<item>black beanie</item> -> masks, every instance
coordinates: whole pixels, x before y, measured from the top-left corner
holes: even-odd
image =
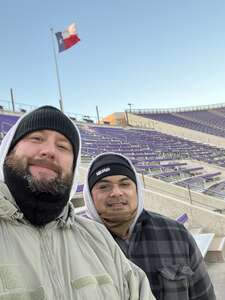
[[[50,106],[43,106],[27,114],[20,122],[16,130],[13,138],[11,142],[10,147],[8,152],[10,152],[14,147],[23,137],[32,132],[42,130],[53,130],[58,132],[62,134],[69,140],[72,145],[74,154],[74,167],[75,167],[79,149],[80,140],[78,132],[76,128],[70,119],[63,113],[58,109],[54,107]]]
[[[136,176],[134,171],[127,160],[123,157],[119,155],[113,154],[109,153],[111,154],[104,154],[98,157],[93,163],[89,171],[88,178],[88,182],[90,191],[91,191],[93,187],[97,182],[103,178],[108,176],[119,175],[123,175],[129,177],[136,185]]]

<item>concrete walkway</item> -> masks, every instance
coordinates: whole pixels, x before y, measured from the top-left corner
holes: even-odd
[[[225,300],[225,263],[206,263],[209,274],[211,279],[214,286],[215,291],[217,298],[217,300]]]

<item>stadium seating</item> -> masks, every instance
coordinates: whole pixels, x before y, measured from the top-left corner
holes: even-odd
[[[225,107],[219,107],[221,108],[207,109],[198,109],[186,111],[172,112],[174,111],[168,112],[151,112],[139,113],[137,112],[136,114],[146,118],[163,122],[175,125],[181,127],[183,127],[222,137],[225,137]]]
[[[138,172],[169,182],[177,183],[181,186],[190,188],[195,190],[202,191],[209,187],[208,182],[217,180],[221,172],[214,172],[214,174],[206,173],[200,162],[221,166],[225,165],[225,150],[220,148],[183,139],[151,130],[147,130],[127,128],[118,128],[106,126],[86,125],[79,124],[82,140],[82,154],[87,156],[94,157],[99,154],[108,151],[112,151],[126,155],[134,164]],[[199,161],[199,166],[195,166],[187,165],[185,160],[192,160]]]
[[[82,158],[90,159],[101,153],[108,151],[116,152],[126,155],[134,164],[138,172],[169,182],[176,183],[181,186],[186,187],[203,192],[207,190],[209,194],[213,194],[213,187],[210,191],[210,183],[212,187],[220,174],[213,175],[209,173],[201,166],[201,162],[205,162],[209,164],[225,167],[225,151],[224,149],[188,140],[165,134],[152,130],[147,130],[93,125],[95,124],[77,123],[81,133],[82,141]],[[19,117],[14,115],[0,114],[0,127],[3,136]],[[190,160],[199,161],[199,165],[191,165],[186,163],[186,160]],[[167,113],[167,120],[171,117]],[[222,113],[225,115],[225,108]],[[221,193],[218,194],[221,198]]]
[[[0,114],[0,132],[4,135],[18,119],[20,117],[13,115]]]

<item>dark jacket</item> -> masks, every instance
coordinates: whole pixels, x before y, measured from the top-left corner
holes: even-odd
[[[129,242],[120,239],[114,236],[114,238],[120,246],[128,258],[137,265],[144,270],[148,277],[153,293],[158,300],[184,300],[188,299],[203,300],[216,300],[213,287],[208,274],[201,254],[192,236],[184,226],[173,220],[158,214],[143,210],[136,223]]]

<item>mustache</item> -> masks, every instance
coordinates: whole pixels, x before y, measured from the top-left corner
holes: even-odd
[[[128,204],[128,200],[120,197],[118,198],[109,199],[106,201],[106,205],[109,207],[113,206],[115,204],[121,204],[125,205]]]
[[[37,166],[44,167],[49,169],[52,170],[58,174],[61,174],[62,172],[62,168],[60,166],[53,162],[47,159],[35,158],[37,159],[31,158],[29,158],[27,162],[29,166],[33,166],[31,165]]]

